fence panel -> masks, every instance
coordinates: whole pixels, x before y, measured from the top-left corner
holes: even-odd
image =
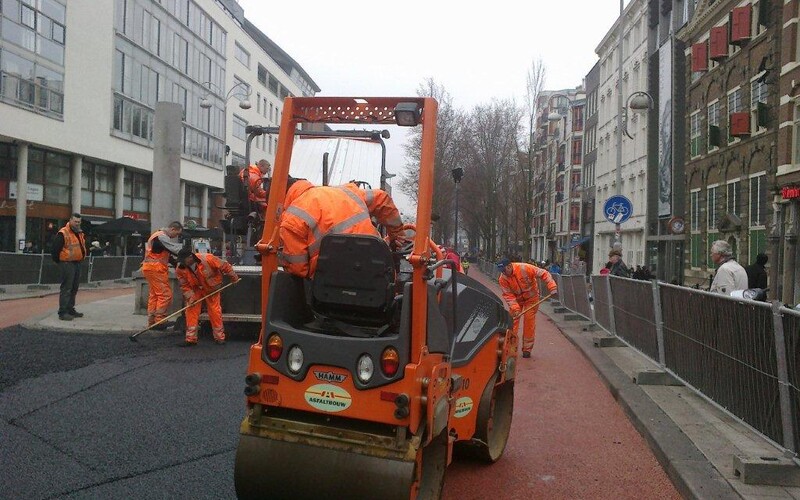
[[[52,259],[45,258],[42,265],[41,284],[57,284],[61,283],[61,271],[57,263],[53,262]],[[80,283],[88,283],[90,264],[90,259],[86,259],[81,262]]]
[[[589,301],[588,284],[585,276],[581,274],[582,275],[576,275],[572,277],[574,294],[575,299],[576,311],[590,321],[592,320],[592,312],[591,305]]]
[[[127,256],[124,266],[124,271],[123,278],[130,278],[134,272],[138,270],[141,266],[143,258],[142,256]]]
[[[721,295],[660,283],[665,357],[666,367],[708,397],[777,443],[782,443],[781,413],[772,309],[768,304],[734,299]]]
[[[593,300],[594,310],[594,318],[597,323],[608,332],[612,331],[609,311],[610,307],[608,292],[608,277],[596,275],[591,277],[592,281]]]
[[[794,431],[794,450],[800,450],[800,313],[783,308],[781,311],[784,331],[784,336],[786,348],[788,377],[792,420],[792,424]]]
[[[563,306],[571,311],[575,311],[574,297],[574,293],[572,284],[572,280],[570,276],[562,275],[561,277],[561,281],[563,285],[563,295],[561,301]]]
[[[658,360],[658,346],[652,286],[652,282],[615,277],[611,277],[610,281],[612,293],[614,322],[617,335],[652,359]]]
[[[43,258],[50,260],[50,255],[34,254],[0,253],[0,285],[38,284],[39,280],[40,267]]]
[[[100,281],[121,279],[123,273],[123,269],[125,262],[125,257],[107,256],[109,257],[91,257],[91,276],[88,278],[92,281]]]

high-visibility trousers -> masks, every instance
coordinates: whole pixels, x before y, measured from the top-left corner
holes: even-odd
[[[185,341],[191,343],[196,343],[198,339],[198,332],[199,316],[201,312],[203,301],[206,307],[212,327],[212,331],[214,340],[225,340],[225,335],[223,325],[220,294],[215,294],[194,305],[186,310],[186,326]],[[202,296],[202,293],[197,296]]]
[[[515,318],[513,326],[514,332],[518,332],[520,319],[524,320],[523,326],[522,345],[522,352],[529,352],[532,350],[535,340],[536,314],[538,310],[538,306],[526,311],[522,318]],[[529,301],[523,302],[518,302],[522,310],[536,303],[537,299],[530,299]]]
[[[145,263],[142,267],[142,272],[149,286],[148,308],[148,325],[151,325],[165,318],[172,302],[173,295],[169,280],[169,275],[168,268],[162,264],[154,263]]]

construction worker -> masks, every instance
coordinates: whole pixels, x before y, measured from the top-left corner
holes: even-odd
[[[259,208],[262,215],[266,205],[267,194],[264,188],[263,183],[265,178],[269,177],[271,170],[271,164],[266,159],[262,159],[255,165],[251,165],[246,169],[242,169],[240,173],[240,179],[247,184],[249,201],[254,204]]]
[[[549,272],[545,270],[526,263],[512,263],[505,258],[498,261],[497,266],[501,273],[498,281],[501,288],[503,297],[509,305],[511,313],[514,318],[513,330],[518,331],[520,313],[540,300],[540,296],[538,284],[538,279],[542,279],[545,283],[550,294],[557,295],[557,285]],[[526,311],[524,315],[524,326],[522,350],[524,358],[530,358],[535,338],[535,316],[539,306],[535,306]]]
[[[58,316],[60,320],[68,321],[84,316],[75,310],[75,302],[80,280],[80,264],[87,255],[84,234],[81,229],[81,215],[74,212],[64,227],[60,229],[53,239],[51,258],[59,265],[61,276]]]
[[[228,275],[234,283],[240,279],[228,262],[221,260],[212,254],[208,253],[195,254],[189,249],[182,249],[178,255],[178,265],[176,269],[176,275],[180,284],[186,305],[194,304],[186,310],[186,323],[185,340],[180,346],[195,346],[198,341],[198,323],[203,301],[205,302],[212,328],[214,343],[221,345],[225,343],[225,337],[219,293],[201,300],[209,294],[221,287],[223,282],[223,275]]]
[[[169,280],[169,272],[168,268],[171,256],[176,256],[183,246],[178,237],[182,232],[183,227],[180,222],[174,221],[165,228],[155,231],[149,238],[145,245],[145,254],[141,269],[149,287],[148,308],[148,328],[164,319],[172,302],[172,290]],[[163,329],[167,327],[166,322],[155,327],[155,329]]]
[[[322,186],[316,187],[307,180],[289,178],[287,191],[279,224],[279,233],[282,244],[282,250],[278,255],[279,262],[286,271],[304,278],[312,278],[315,272],[320,243],[323,236],[329,233],[344,234],[361,234],[381,236],[370,220],[372,216],[387,228],[390,238],[395,246],[399,246],[406,241],[399,212],[389,194],[379,189],[363,190],[353,183],[349,183],[343,186]]]

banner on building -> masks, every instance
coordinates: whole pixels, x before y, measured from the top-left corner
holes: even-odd
[[[672,163],[672,97],[673,93],[672,82],[672,43],[670,39],[659,48],[659,80],[658,99],[659,105],[658,118],[658,217],[666,217],[671,215],[672,185],[673,168]]]

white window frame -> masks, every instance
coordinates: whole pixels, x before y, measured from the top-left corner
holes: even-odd
[[[695,188],[690,191],[690,232],[699,234],[701,231],[700,222],[700,200],[701,188]]]
[[[707,123],[706,130],[708,139],[706,148],[708,152],[712,152],[718,150],[720,146],[711,146],[711,140],[710,127],[715,126],[719,127],[720,108],[720,104],[719,99],[715,99],[707,105],[706,111]],[[712,123],[711,116],[713,115],[711,114],[712,106],[715,111],[715,123]],[[720,140],[722,139],[720,136]]]
[[[800,164],[800,103],[796,103],[794,107],[793,125],[792,142],[792,164],[796,165]]]
[[[752,181],[756,178],[761,178],[758,183],[766,182],[767,177],[766,171],[762,171],[750,175],[748,178],[748,217],[749,215],[748,226],[751,230],[756,229],[765,229],[767,220],[758,220],[759,224],[755,225],[753,223],[752,203],[754,194],[752,187]],[[760,204],[763,200],[763,204],[767,204],[769,199],[759,200],[759,206],[757,207],[757,211],[761,210]],[[757,189],[755,195],[758,196]],[[765,219],[766,219],[766,211],[765,213]]]
[[[706,187],[706,228],[709,233],[713,231],[718,232],[716,217],[717,213],[716,207],[717,191],[719,187],[719,184],[713,184]],[[710,192],[713,188],[714,192],[714,197],[710,196]],[[713,220],[713,226],[711,225]]]
[[[698,158],[701,154],[701,140],[702,136],[701,131],[701,124],[702,122],[699,109],[690,115],[690,158]],[[696,147],[693,142],[697,141]]]
[[[742,90],[741,86],[738,86],[733,89],[729,90],[726,95],[727,126],[727,144],[734,144],[740,141],[740,137],[731,137],[731,114],[741,112],[742,108]],[[731,96],[735,95],[737,96],[736,100],[738,100],[738,106],[736,106],[736,110],[731,110]]]
[[[237,42],[235,42],[234,51],[234,55],[236,60],[237,60],[248,69],[250,68],[251,56],[249,52],[241,45]]]
[[[733,206],[735,210],[737,206],[736,202],[740,200],[741,182],[741,178],[737,177],[726,182],[726,212],[732,213],[740,218],[742,214],[735,211],[733,212],[730,211],[730,197],[731,193],[730,186],[739,183],[739,190],[734,189],[733,192],[734,198],[734,202]],[[738,210],[741,211],[741,209]]]
[[[763,77],[766,73],[765,71],[759,73],[750,80],[750,103],[751,125],[751,135],[756,135],[765,132],[767,128],[758,126],[758,116],[757,107],[758,101],[766,105],[768,89],[766,82],[758,83],[758,79]],[[757,84],[762,88],[763,100],[756,100],[756,94],[754,91],[754,85]]]

